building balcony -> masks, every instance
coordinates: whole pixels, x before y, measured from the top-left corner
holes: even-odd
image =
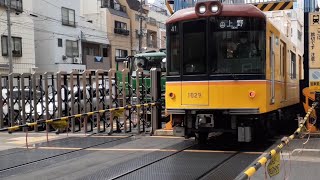
[[[123,12],[127,13],[126,12],[126,6],[124,6],[109,0],[102,0],[101,3],[102,3],[101,6],[103,8],[108,8]]]
[[[148,24],[155,26],[157,26],[157,21],[155,19],[151,18],[148,19]]]
[[[10,8],[19,12],[22,12],[23,11],[23,7],[22,0],[0,0],[0,6],[5,7],[7,7],[9,1],[10,7]]]
[[[129,30],[118,28],[114,28],[114,32],[115,34],[119,34],[128,36],[129,34]]]

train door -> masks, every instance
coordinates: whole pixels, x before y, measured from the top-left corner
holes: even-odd
[[[286,45],[282,40],[280,43],[280,71],[281,89],[281,93],[282,101],[286,101],[286,93],[287,89],[286,85],[287,81],[286,76],[286,71],[287,54],[287,50]]]
[[[273,104],[275,103],[275,62],[274,45],[274,35],[271,31],[270,33],[269,42],[269,51],[270,67],[271,83],[270,89],[271,95],[270,103]]]
[[[186,22],[182,24],[183,31],[182,42],[183,46],[182,53],[183,54],[182,61],[182,69],[181,92],[182,96],[181,103],[182,105],[193,106],[207,106],[209,103],[209,85],[207,69],[207,36],[207,24],[206,20],[196,20],[194,21]]]

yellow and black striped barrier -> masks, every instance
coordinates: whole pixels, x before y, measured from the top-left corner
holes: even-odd
[[[312,106],[308,111],[302,122],[301,121],[298,128],[291,136],[282,138],[280,144],[275,147],[277,148],[272,149],[268,154],[261,158],[252,166],[242,173],[238,180],[245,180],[253,176],[256,172],[261,166],[265,166],[268,161],[270,160],[283,149],[283,147],[287,145],[288,143],[302,132],[302,129],[307,121],[312,112],[316,107],[318,104],[318,102],[314,102]]]
[[[265,3],[253,4],[262,11],[269,11],[286,10],[293,9],[293,2],[295,1],[284,1],[280,2],[271,2]]]
[[[148,107],[156,106],[160,103],[144,103],[146,104],[128,105],[124,107],[113,108],[102,110],[101,110],[79,114],[68,116],[57,118],[48,120],[42,119],[44,120],[37,120],[36,122],[19,125],[0,129],[0,132],[4,132],[7,131],[10,133],[11,133],[18,130],[22,128],[31,127],[46,123],[47,124],[49,124],[58,123],[55,125],[59,126],[59,123],[59,122],[64,121],[66,121],[72,118],[79,118],[87,116],[91,116],[95,114],[102,114],[107,112],[114,113],[118,111],[121,111],[128,110],[133,108]],[[65,123],[61,123],[60,125],[63,124]]]

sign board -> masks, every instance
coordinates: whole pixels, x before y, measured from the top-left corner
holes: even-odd
[[[267,167],[267,170],[270,177],[272,177],[280,173],[280,153],[276,153],[274,157],[272,158]]]
[[[320,90],[320,69],[309,69],[309,88],[313,90]]]
[[[315,68],[319,68],[320,70],[320,13],[316,12],[314,13],[309,13],[309,68],[311,69]]]

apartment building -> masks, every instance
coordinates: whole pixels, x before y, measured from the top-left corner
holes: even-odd
[[[157,50],[161,47],[165,47],[165,40],[159,41],[160,37],[159,24],[155,17],[148,16],[150,12],[149,6],[144,4],[141,6],[138,0],[101,0],[91,1],[81,0],[82,7],[81,10],[81,15],[93,22],[93,23],[105,26],[110,44],[108,48],[108,54],[114,68],[118,65],[121,69],[123,59],[129,55],[133,55],[140,52],[140,51]],[[140,32],[140,21],[142,18],[142,29]],[[161,34],[164,35],[164,25],[162,25],[162,30]],[[139,48],[139,42],[141,39],[141,45]],[[142,7],[142,10],[139,9]]]
[[[127,12],[127,7],[117,1],[109,0],[102,0],[90,1],[82,0],[81,3],[82,4],[81,11],[82,16],[83,16],[95,24],[101,24],[101,29],[105,30],[109,40],[110,44],[105,52],[110,59],[112,67],[116,67],[116,62],[120,59],[124,58],[130,55],[131,45],[130,18]]]
[[[28,3],[24,0],[0,0],[0,32],[1,36],[0,51],[0,73],[5,74],[9,74],[9,63],[8,40],[7,11],[6,13],[8,3],[10,3],[10,7],[11,31],[12,57],[13,73],[32,73],[36,70],[35,61],[35,56],[34,33],[34,22],[32,18],[29,14],[24,11],[32,8],[32,3]]]
[[[26,13],[30,14],[34,21],[35,55],[37,69],[36,72],[57,72],[61,71],[68,72],[74,71],[83,72],[88,68],[89,69],[100,67],[99,69],[108,69],[110,66],[105,57],[106,53],[103,53],[107,47],[109,43],[107,36],[92,23],[85,20],[87,19],[80,17],[80,1],[78,0],[59,1],[59,4],[55,1],[42,1],[35,0],[31,1],[27,1],[27,4],[31,3],[32,5],[30,10],[26,10]]]

